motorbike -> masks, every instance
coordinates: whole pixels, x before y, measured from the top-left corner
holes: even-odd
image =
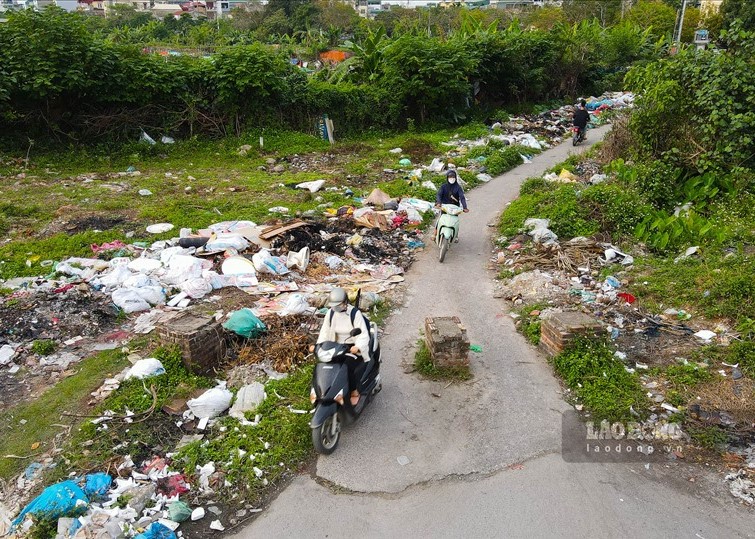
[[[586,136],[586,128],[581,128],[574,125],[573,129],[573,146],[577,146],[580,143],[585,140]]]
[[[320,454],[328,455],[334,452],[339,443],[342,426],[354,423],[374,397],[382,388],[379,370],[381,362],[380,355],[380,348],[377,337],[377,326],[370,322],[370,360],[366,365],[357,388],[360,394],[359,402],[355,406],[351,404],[350,394],[352,390],[349,386],[348,368],[345,362],[346,358],[357,358],[349,352],[353,343],[339,343],[328,341],[315,345],[315,354],[318,362],[314,370],[310,395],[310,400],[315,407],[312,419],[310,423],[313,444],[316,451]],[[361,334],[361,328],[355,328],[349,335],[355,337]]]
[[[441,209],[442,213],[436,225],[434,240],[439,247],[439,262],[442,263],[451,244],[457,238],[459,233],[460,215],[463,210],[461,207],[453,204],[442,204]]]

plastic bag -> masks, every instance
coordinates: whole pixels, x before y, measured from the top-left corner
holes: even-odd
[[[225,387],[225,383],[220,385],[207,391],[195,399],[191,399],[187,401],[187,405],[196,418],[213,418],[218,416],[230,407],[233,394]]]
[[[406,204],[402,201],[399,205],[398,210],[406,212],[408,221],[411,223],[422,223],[422,217],[419,212],[416,208],[410,205]]]
[[[303,294],[294,293],[287,298],[284,308],[280,313],[280,316],[286,316],[306,313],[310,308],[310,306]]]
[[[128,263],[128,267],[131,271],[145,273],[149,273],[158,269],[162,267],[163,263],[159,260],[142,257],[139,258],[135,259]]]
[[[114,288],[120,286],[129,278],[133,275],[127,267],[123,265],[119,265],[114,267],[111,271],[103,275],[97,279],[97,283],[101,284],[107,288]]]
[[[120,308],[127,314],[151,309],[149,304],[135,289],[123,288],[114,291],[112,297],[113,303]]]
[[[406,198],[401,200],[401,203],[398,208],[401,209],[401,204],[406,205],[412,206],[418,211],[422,213],[429,211],[433,208],[433,203],[424,200],[413,198]]]
[[[200,278],[204,269],[209,269],[213,263],[196,257],[185,255],[176,254],[170,258],[168,266],[168,271],[161,277],[161,281],[167,284],[178,285],[186,281],[193,279]]]
[[[72,516],[79,512],[83,512],[90,503],[84,491],[73,481],[68,480],[45,488],[42,493],[25,507],[13,522],[14,527],[24,520],[27,515],[35,515],[47,519],[54,520],[61,517]]]
[[[159,286],[159,283],[154,280],[147,275],[142,273],[138,273],[136,274],[131,274],[122,282],[123,288],[138,288],[150,286]]]
[[[308,189],[311,193],[315,193],[319,191],[325,183],[325,180],[315,180],[317,181],[304,182],[296,185],[295,187],[298,189]]]
[[[252,260],[256,270],[261,273],[267,273],[277,275],[284,275],[290,272],[285,263],[281,258],[272,256],[268,250],[264,249],[253,255]]]
[[[370,194],[364,202],[369,205],[379,206],[383,206],[391,200],[391,196],[381,190],[376,188]]]
[[[177,522],[183,522],[187,520],[191,517],[192,511],[188,505],[184,502],[180,501],[176,501],[171,504],[168,508],[168,512],[170,520]]]
[[[131,289],[135,292],[150,305],[160,305],[165,304],[166,296],[161,286],[145,286]]]
[[[182,292],[186,293],[190,298],[197,299],[204,297],[208,293],[212,292],[213,288],[212,284],[203,278],[195,278],[183,282],[179,287]]]
[[[106,497],[108,491],[112,483],[112,479],[110,475],[106,473],[100,472],[101,473],[90,474],[86,476],[84,490],[88,497],[92,500],[98,500]]]
[[[263,333],[266,329],[265,325],[254,313],[251,309],[245,308],[232,312],[229,318],[223,325],[225,329],[243,337],[250,338],[256,337]]]
[[[263,402],[266,396],[264,386],[259,382],[252,382],[251,384],[241,387],[237,394],[233,405],[228,415],[240,420],[245,420],[244,412],[253,411]]]
[[[233,233],[218,233],[215,237],[210,239],[205,245],[205,249],[208,251],[218,251],[230,249],[235,249],[238,251],[244,251],[249,247],[249,243],[241,234]]]
[[[155,145],[156,144],[155,140],[150,137],[146,132],[142,130],[141,133],[139,140],[141,142],[145,142],[151,145]]]
[[[144,532],[134,537],[134,539],[177,539],[177,535],[166,526],[158,522],[153,522]]]
[[[153,376],[165,374],[165,368],[159,360],[155,358],[145,358],[136,362],[126,374],[124,378],[126,380],[133,378],[142,379]]]

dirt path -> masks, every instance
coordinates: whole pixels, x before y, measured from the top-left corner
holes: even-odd
[[[752,529],[744,511],[737,511],[721,491],[720,507],[698,500],[690,490],[645,480],[663,475],[662,466],[567,464],[559,456],[561,441],[561,413],[570,407],[561,399],[559,386],[545,360],[516,333],[504,302],[493,298],[493,277],[489,269],[491,227],[503,207],[517,195],[520,183],[565,159],[575,149],[567,142],[468,194],[471,212],[462,217],[461,242],[451,247],[444,264],[437,264],[437,248],[431,243],[407,276],[405,305],[391,317],[382,338],[384,389],[357,424],[343,433],[339,449],[331,456],[318,458],[315,478],[300,477],[252,524],[237,537],[325,536],[350,530],[361,536],[393,536],[413,532],[419,536],[502,535],[553,536],[582,536],[592,532],[607,536],[744,536]],[[423,381],[415,374],[405,374],[405,366],[413,363],[415,346],[426,317],[457,315],[468,329],[470,342],[481,346],[484,352],[472,355],[473,381],[447,387],[445,383]],[[591,132],[590,141],[596,141],[607,132],[606,128]],[[700,481],[697,488],[717,488],[719,483]],[[397,457],[407,457],[410,463],[401,465]]]

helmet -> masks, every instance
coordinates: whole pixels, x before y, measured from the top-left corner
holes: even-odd
[[[346,291],[343,288],[337,287],[332,289],[329,295],[327,303],[327,307],[333,307],[341,304],[347,302],[348,298]]]
[[[446,177],[448,178],[452,177],[456,178],[458,177],[457,173],[455,169],[451,169],[446,172]]]

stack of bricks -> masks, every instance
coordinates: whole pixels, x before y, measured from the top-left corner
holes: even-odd
[[[177,345],[182,352],[184,365],[192,372],[198,374],[212,374],[226,355],[226,346],[225,335],[220,322],[211,317],[185,313],[163,323],[159,328],[159,333],[163,344],[170,345]]]
[[[549,312],[544,315],[541,322],[540,348],[549,356],[559,355],[577,336],[588,337],[594,337],[603,332],[601,322],[586,314],[579,312]]]
[[[458,317],[437,317],[425,319],[425,339],[433,361],[436,366],[469,366],[469,361],[468,357],[470,344],[467,335],[466,329],[462,326]]]

